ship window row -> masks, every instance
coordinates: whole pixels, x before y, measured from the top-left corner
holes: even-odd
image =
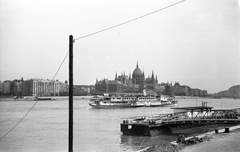
[[[138,98],[141,100],[147,100],[154,99],[156,98]]]
[[[114,101],[115,99],[122,100],[134,100],[136,98],[112,98]]]
[[[122,98],[125,100],[133,100],[135,98]]]

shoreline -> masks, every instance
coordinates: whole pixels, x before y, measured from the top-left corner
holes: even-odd
[[[29,96],[24,96],[24,98],[14,99],[14,97],[0,97],[0,101],[35,101],[34,98],[35,97]],[[74,101],[75,100],[78,100],[83,99],[88,100],[93,96],[73,96]],[[66,96],[49,96],[51,97],[55,100],[66,100],[70,97]]]
[[[197,144],[184,146],[183,148],[178,151],[182,152],[192,152],[190,151],[198,152],[207,151],[216,152],[223,151],[221,152],[230,151],[236,152],[234,151],[240,151],[240,147],[239,143],[240,139],[240,125],[236,125],[238,126],[231,127],[230,126],[229,131],[227,134],[224,129],[219,130],[219,132],[220,133],[210,132],[200,136],[204,137],[208,137],[208,140],[205,141]]]
[[[212,131],[205,133],[195,136],[195,137],[200,138],[208,137],[213,136],[215,135],[213,134],[217,134],[226,133],[225,130],[225,128],[223,129],[218,129],[218,133],[217,133],[214,131]],[[229,133],[232,131],[236,131],[238,128],[240,131],[240,125],[235,125],[237,126],[227,127],[226,128],[229,128]],[[178,146],[179,144],[178,145],[177,141],[170,142],[172,143],[170,144],[174,145]],[[185,138],[185,140],[188,140],[194,137],[194,136],[189,137]]]
[[[223,151],[221,152],[230,151],[236,152],[234,151],[240,151],[240,147],[239,143],[240,139],[240,126],[239,124],[231,127],[225,127],[228,128],[229,128],[229,132],[225,132],[225,128],[224,129],[219,129],[217,134],[215,131],[212,131],[204,133],[194,136],[186,137],[185,140],[196,138],[203,140],[200,143],[199,141],[194,144],[189,145],[178,143],[175,141],[168,143],[164,141],[159,141],[159,143],[145,148],[138,151],[139,152],[166,152],[170,151],[173,152],[190,152],[194,151],[195,152],[200,152],[207,151],[216,152]]]

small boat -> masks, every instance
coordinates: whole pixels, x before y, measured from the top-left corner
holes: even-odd
[[[127,108],[146,107],[155,107],[172,105],[177,103],[178,102],[174,99],[165,100],[161,100],[161,97],[159,96],[141,96],[137,95],[133,96],[118,96],[112,95],[114,96],[105,95],[103,96],[95,96],[90,99],[89,104],[91,106],[95,108]]]
[[[34,100],[56,100],[54,98],[50,97],[35,97]]]

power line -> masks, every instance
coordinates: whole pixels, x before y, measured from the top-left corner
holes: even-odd
[[[1,141],[4,137],[5,137],[19,125],[31,111],[36,105],[38,102],[38,100],[36,100],[36,102],[34,104],[24,116],[25,117],[23,117],[16,123],[17,124],[13,126],[5,135],[0,138]],[[54,79],[60,70],[65,60],[69,53],[68,51],[64,58],[59,67],[57,71],[50,82],[49,81],[49,85]]]
[[[135,18],[121,23],[119,24],[117,24],[113,26],[100,30],[96,32],[91,33],[81,37],[79,37],[73,40],[75,41],[81,39],[97,34],[101,33],[106,31],[117,27],[123,25],[137,20],[148,16],[156,13],[166,9],[172,7],[185,1],[186,0],[182,0],[182,1],[177,2],[173,4],[167,6],[154,11],[141,16]]]
[[[58,69],[51,81],[53,81],[60,70],[63,64],[67,57],[69,53],[68,51],[67,54],[65,56]]]
[[[56,76],[60,70],[63,64],[67,57],[69,53],[68,51],[64,58],[59,67],[57,71],[51,80],[48,84],[48,88],[49,86],[54,80]],[[45,93],[46,89],[46,87],[44,90]]]
[[[35,102],[35,103],[30,109],[24,116],[25,117],[21,118],[19,122],[12,128],[3,136],[0,138],[1,141],[4,137],[5,137],[13,130],[20,124],[31,111],[35,106],[36,105],[38,101]]]

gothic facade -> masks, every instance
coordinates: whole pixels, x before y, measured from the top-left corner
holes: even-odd
[[[101,80],[100,81],[96,80],[95,87],[95,91],[97,94],[108,93],[142,93],[143,90],[154,90],[156,85],[158,85],[157,75],[155,78],[153,70],[151,77],[145,78],[145,75],[139,67],[137,62],[136,68],[134,69],[132,74],[126,75],[124,73],[120,75],[115,74],[115,79],[113,80],[109,80],[105,79]]]

